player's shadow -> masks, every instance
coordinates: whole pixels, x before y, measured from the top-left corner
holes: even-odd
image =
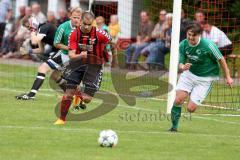
[[[159,78],[164,76],[166,73],[166,71],[160,72],[143,72],[145,73],[139,76],[139,72],[130,72],[129,70],[125,70],[113,69],[111,71],[112,82],[114,87],[117,92],[117,93],[128,105],[133,106],[136,104],[136,97],[157,97],[165,94],[172,90],[172,85],[167,82],[167,78],[159,79]],[[150,89],[153,88],[154,86],[154,89]]]
[[[108,92],[97,92],[94,97],[94,98],[102,100],[102,103],[96,108],[87,112],[79,113],[80,114],[75,114],[69,111],[67,117],[66,116],[67,121],[86,121],[94,119],[99,117],[108,113],[117,107],[118,103],[119,102],[117,97],[113,94]],[[55,109],[55,113],[57,117],[60,117],[61,103],[60,101],[56,106]]]

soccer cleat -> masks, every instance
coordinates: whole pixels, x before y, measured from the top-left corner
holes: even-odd
[[[29,96],[29,93],[25,93],[20,95],[15,96],[16,99],[19,100],[30,100],[36,98],[33,96]]]
[[[59,118],[59,120],[58,118],[54,124],[55,125],[64,125],[65,123],[65,121]]]
[[[172,132],[177,132],[177,129],[175,128],[171,128],[167,131]]]
[[[73,106],[73,110],[75,111],[79,111],[80,109],[85,110],[87,106],[81,101],[77,106]]]

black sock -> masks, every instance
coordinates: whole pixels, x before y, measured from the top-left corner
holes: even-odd
[[[36,78],[34,82],[31,90],[29,94],[27,94],[31,97],[35,96],[35,95],[40,87],[41,87],[43,83],[45,78],[45,74],[43,73],[38,73]]]

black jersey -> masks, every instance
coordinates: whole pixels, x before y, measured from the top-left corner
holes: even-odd
[[[53,51],[58,50],[54,47],[53,43],[54,45],[54,39],[55,33],[57,29],[55,26],[50,23],[42,23],[44,24],[40,24],[38,28],[38,34],[43,35],[44,35],[44,38],[42,40],[43,43],[51,45],[53,47]]]

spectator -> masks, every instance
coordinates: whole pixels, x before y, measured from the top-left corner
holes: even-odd
[[[6,58],[9,57],[5,55],[9,55],[13,54],[11,53],[13,45],[12,47],[12,43],[13,37],[12,31],[13,33],[13,27],[14,23],[13,14],[12,10],[9,10],[7,16],[6,14],[6,19],[5,24],[6,22],[4,33],[2,40],[2,44],[0,50],[0,56],[3,56],[3,58]],[[8,54],[9,53],[11,54]]]
[[[58,26],[65,22],[69,20],[69,16],[68,18],[66,10],[62,9],[61,8],[58,12],[59,18],[57,21],[57,26]]]
[[[118,22],[118,16],[116,15],[111,15],[110,20],[109,27],[108,25],[109,29],[109,32],[112,38],[112,44],[109,46],[111,46],[112,56],[112,62],[111,67],[114,67],[118,65],[117,51],[116,48],[117,50],[116,44],[117,46],[118,36],[119,32],[120,34],[120,26]]]
[[[126,66],[131,68],[132,69],[136,69],[137,63],[138,63],[138,59],[141,53],[141,50],[147,46],[148,45],[149,45],[151,38],[151,33],[154,27],[152,23],[149,19],[149,16],[147,11],[141,11],[140,16],[140,22],[137,37],[137,39],[136,43],[131,44],[127,49],[125,53],[125,60]]]
[[[99,16],[94,20],[96,20],[96,24],[98,29],[101,29],[107,32],[108,33],[109,33],[109,29],[107,25],[106,26],[104,17],[100,16]],[[111,65],[112,59],[112,54],[110,46],[110,44],[106,44],[106,50],[108,54],[108,60]]]
[[[164,60],[165,54],[169,52],[170,50],[171,40],[172,22],[172,14],[170,13],[169,12],[166,16],[166,20],[162,26],[162,31],[160,35],[160,39],[161,39],[160,43],[150,50],[149,58],[147,59],[147,63],[152,62],[149,64],[151,64],[153,63],[157,65],[148,65],[150,70],[155,68],[157,66],[157,69],[164,69]]]
[[[155,55],[151,54],[149,54],[152,49],[161,44],[162,44],[162,42],[160,38],[161,33],[162,31],[162,27],[165,21],[167,12],[166,11],[165,9],[164,9],[159,12],[159,22],[155,25],[154,29],[151,34],[152,39],[155,39],[155,41],[150,43],[150,45],[149,45],[142,50],[141,53],[143,55],[148,56],[147,59],[147,64],[149,65],[149,69],[151,64],[152,66],[152,63],[155,63],[154,60],[155,62],[154,58],[155,60]]]
[[[207,21],[205,21],[201,23],[203,30],[202,37],[208,39],[212,40],[218,47],[221,53],[225,56],[231,54],[233,47],[232,43],[229,39],[225,33],[215,26],[211,24]]]
[[[186,39],[186,29],[189,24],[190,24],[191,20],[187,18],[185,18],[185,12],[182,8],[181,17],[181,22],[180,26],[181,24],[180,31],[180,42],[185,39]]]
[[[32,14],[32,8],[28,6],[26,7],[25,8],[25,15],[27,16]]]
[[[47,20],[46,16],[42,13],[40,5],[38,3],[34,3],[32,6],[32,14],[35,18],[36,16],[37,21],[41,24],[41,23],[45,23]]]
[[[195,21],[196,21],[200,23],[204,21],[205,21],[205,16],[204,12],[203,12],[199,10],[197,11],[196,12],[194,16]]]
[[[0,3],[0,43],[1,45],[3,35],[5,30],[5,26],[7,24],[5,23],[6,17],[8,13],[8,12],[11,8],[11,1],[7,0],[1,0]]]
[[[47,22],[53,24],[56,28],[57,24],[57,19],[56,21],[55,15],[53,11],[48,11],[47,16]]]

